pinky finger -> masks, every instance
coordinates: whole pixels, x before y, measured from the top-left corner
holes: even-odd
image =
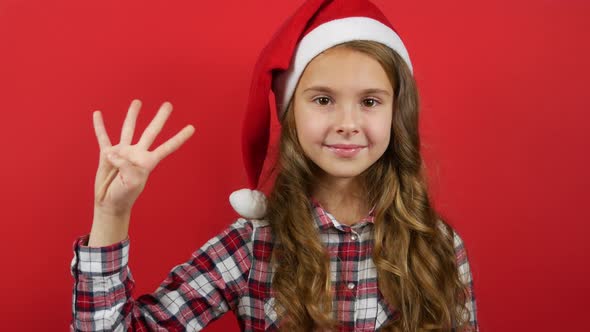
[[[179,132],[174,136],[154,150],[153,152],[156,157],[158,161],[160,161],[179,148],[186,140],[192,136],[195,131],[195,129],[192,125],[188,125]]]

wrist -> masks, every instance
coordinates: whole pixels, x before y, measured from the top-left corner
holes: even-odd
[[[111,245],[127,238],[130,218],[130,213],[121,215],[108,213],[103,211],[95,211],[94,218],[88,242],[88,246],[93,247],[101,247]]]

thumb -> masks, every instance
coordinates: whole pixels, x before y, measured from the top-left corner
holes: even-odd
[[[120,169],[126,166],[130,163],[115,152],[111,152],[107,154],[107,158],[112,165]]]
[[[127,186],[131,186],[138,185],[145,182],[150,171],[147,171],[126,156],[118,152],[113,152],[107,153],[107,158],[109,162],[113,165],[114,169],[119,172],[124,179]]]

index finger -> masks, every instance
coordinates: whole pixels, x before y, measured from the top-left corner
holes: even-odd
[[[161,145],[156,149],[153,152],[159,162],[167,156],[176,150],[189,138],[193,135],[195,129],[191,124],[185,127],[173,137]]]
[[[99,110],[93,112],[93,123],[95,131],[96,136],[101,150],[112,146],[111,142],[104,126],[104,124],[101,113]]]

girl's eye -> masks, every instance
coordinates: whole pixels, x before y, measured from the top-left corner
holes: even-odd
[[[362,101],[363,106],[371,108],[377,106],[379,103],[376,99],[372,98],[367,98]],[[319,97],[314,99],[314,102],[322,106],[326,106],[331,102],[330,98],[326,97]]]
[[[363,100],[363,105],[367,107],[373,107],[377,106],[379,102],[375,99],[371,98],[368,98]]]
[[[330,101],[330,99],[327,97],[319,97],[313,100],[319,105],[326,106]]]

